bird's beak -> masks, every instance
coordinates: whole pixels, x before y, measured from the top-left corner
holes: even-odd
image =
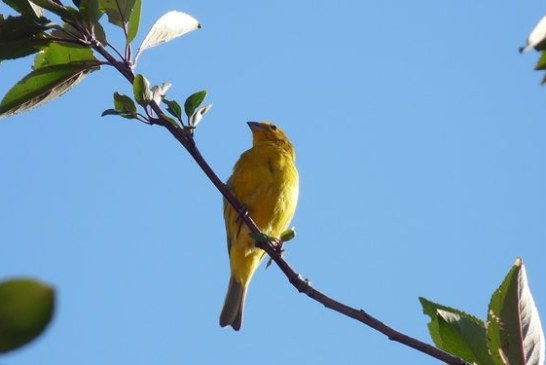
[[[252,121],[247,122],[247,123],[249,127],[253,132],[258,130],[262,130],[263,129],[263,125],[262,127],[261,123],[253,121]]]

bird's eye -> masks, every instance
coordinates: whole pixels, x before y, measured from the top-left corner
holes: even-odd
[[[273,130],[277,130],[277,126],[275,125],[271,125],[271,129]]]

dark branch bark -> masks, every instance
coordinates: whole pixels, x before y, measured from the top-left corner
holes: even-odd
[[[284,259],[274,241],[268,242],[256,242],[257,246],[264,250],[279,267],[286,276],[291,284],[300,292],[330,309],[361,322],[383,334],[391,340],[403,344],[451,365],[472,365],[467,362],[449,354],[435,347],[397,331],[360,309],[353,308],[331,298],[311,286],[308,280],[303,279]],[[243,206],[216,174],[204,159],[196,145],[191,132],[183,127],[174,125],[164,118],[164,114],[159,105],[153,102],[149,105],[159,118],[153,122],[166,128],[180,143],[188,152],[227,201],[238,211],[242,211]],[[103,48],[100,44],[96,43],[93,47],[132,84],[134,75],[127,62],[119,62]],[[260,230],[250,216],[241,214],[241,219],[251,232],[259,234]]]
[[[264,250],[275,262],[286,276],[291,284],[300,292],[328,308],[361,322],[383,334],[393,341],[398,342],[434,357],[448,364],[457,365],[472,365],[464,361],[435,347],[399,332],[381,322],[361,309],[355,309],[331,298],[312,287],[308,280],[303,279],[286,261],[281,255],[274,242],[256,242],[257,246]],[[183,145],[215,186],[229,203],[238,211],[242,210],[242,205],[215,173],[203,157],[194,142],[193,138],[181,128],[177,128],[167,121],[162,121],[161,125],[169,130],[172,135]],[[259,229],[250,216],[242,214],[241,219],[253,233],[260,233]]]

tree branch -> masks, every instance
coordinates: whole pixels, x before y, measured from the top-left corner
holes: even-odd
[[[299,292],[303,293],[312,299],[337,312],[361,322],[383,334],[390,339],[415,349],[451,365],[472,365],[467,362],[445,352],[435,347],[399,332],[381,322],[361,309],[355,309],[331,298],[311,286],[308,280],[303,279],[286,261],[281,255],[278,248],[274,242],[256,242],[257,246],[265,251],[275,262],[291,283]],[[203,157],[195,144],[193,138],[180,127],[176,127],[167,121],[163,120],[159,123],[168,130],[186,149],[227,201],[233,206],[236,211],[240,211],[244,207],[233,195],[224,183],[218,177]],[[253,233],[260,233],[259,229],[250,216],[242,214],[241,219]]]
[[[272,258],[294,287],[300,292],[328,308],[362,323],[387,336],[390,340],[398,342],[451,365],[471,365],[471,364],[428,344],[397,331],[360,309],[353,308],[335,300],[312,287],[308,280],[303,279],[284,259],[274,240],[267,242],[256,242],[257,247],[261,248]],[[166,128],[171,134],[184,147],[223,196],[236,211],[241,212],[244,207],[216,174],[203,157],[196,145],[191,132],[182,126],[173,124],[166,119],[164,113],[159,105],[152,101],[149,105],[159,118],[154,123]],[[135,76],[129,66],[127,61],[123,62],[118,61],[103,47],[97,42],[92,47],[101,55],[125,77],[131,84]],[[260,230],[249,215],[241,215],[241,219],[251,232],[259,234]]]

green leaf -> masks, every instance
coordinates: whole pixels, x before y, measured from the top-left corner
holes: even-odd
[[[429,316],[431,320],[428,324],[429,333],[435,345],[440,349],[443,344],[443,342],[439,332],[438,313],[437,314],[438,309],[451,309],[451,308],[435,303],[423,297],[419,297],[419,301],[420,301],[423,309],[423,313]]]
[[[542,51],[546,50],[546,39],[543,39],[543,40],[536,44],[534,48],[535,48],[536,51]]]
[[[193,94],[186,99],[184,106],[185,112],[188,118],[192,116],[196,108],[200,106],[206,96],[206,92],[207,91],[203,90]]]
[[[93,37],[103,45],[103,46],[107,44],[107,38],[104,29],[101,24],[97,22],[97,23],[92,26],[91,30]]]
[[[35,57],[33,69],[38,69],[49,66],[68,64],[79,61],[97,61],[94,56],[91,48],[73,47],[63,44],[55,42],[50,44],[47,48],[45,48]]]
[[[546,70],[546,51],[541,52],[541,55],[536,65],[535,66],[535,70]]]
[[[43,16],[43,9],[33,4],[27,0],[1,0],[17,12],[23,15],[29,16],[37,18]]]
[[[82,0],[79,4],[79,8],[82,19],[91,25],[97,23],[101,17],[103,13],[99,10],[99,0]]]
[[[518,258],[500,286],[493,295],[489,307],[487,333],[489,350],[497,364],[524,365],[543,365],[545,360],[545,340],[539,315],[529,288],[525,269],[522,260]]]
[[[30,342],[42,333],[50,322],[54,311],[55,294],[54,289],[40,282],[30,279],[13,279],[0,283],[0,353],[5,353],[18,348]]]
[[[0,44],[12,42],[20,40],[33,39],[44,34],[44,32],[52,27],[52,25],[48,19],[44,18],[36,18],[28,16],[10,16],[5,19],[0,21]]]
[[[121,112],[114,109],[107,109],[101,113],[101,117],[107,116],[110,115],[119,115],[123,114]]]
[[[97,40],[103,45],[107,45],[106,35],[104,30],[102,26],[99,21],[103,14],[99,6],[99,0],[82,0],[79,5],[79,7],[83,22],[85,26],[93,36]]]
[[[115,92],[114,95],[114,102],[115,110],[123,114],[119,114],[121,115],[129,115],[133,116],[137,114],[137,109],[135,104],[133,100],[128,96]]]
[[[76,48],[89,48],[89,46],[82,43],[74,43],[74,41],[78,41],[81,37],[82,39],[81,31],[75,28],[71,24],[64,22],[61,27],[57,27],[50,32],[50,36],[60,40],[58,42],[67,47]],[[62,40],[66,40],[68,42],[63,42]]]
[[[428,325],[430,334],[436,346],[441,349],[465,360],[468,362],[475,362],[481,365],[492,365],[494,364],[489,355],[486,340],[486,334],[485,323],[479,319],[462,311],[438,304],[421,297],[419,299],[423,308],[423,312],[431,318],[431,320]]]
[[[51,42],[44,37],[45,31],[51,28],[51,23],[45,18],[37,18],[27,15],[23,16],[9,17],[5,19],[0,19],[0,60],[13,59],[23,57],[37,52]]]
[[[180,126],[177,121],[170,117],[166,115],[163,115],[164,120],[165,119],[174,126],[176,127],[180,127]]]
[[[137,111],[136,106],[134,102],[129,96],[121,94],[115,91],[114,96],[114,104],[115,108],[117,111],[128,112],[135,112]]]
[[[46,30],[50,29],[51,25],[47,19],[43,18],[36,18],[29,16],[17,16],[4,19],[0,16],[0,60],[20,58],[37,52],[41,49],[51,42],[44,36]]]
[[[66,7],[55,2],[51,0],[30,0],[31,2],[40,7],[50,11],[63,19],[68,20],[79,20],[79,13],[77,9],[70,7]]]
[[[137,1],[138,0],[99,0],[99,5],[101,10],[107,14],[109,22],[125,30],[126,30],[131,18],[133,10]],[[137,26],[138,29],[138,23]]]
[[[42,105],[61,96],[79,83],[91,72],[99,69],[101,65],[96,61],[81,61],[68,64],[55,65],[43,67],[33,71],[11,88],[0,103],[0,119],[6,117],[22,112],[27,111]]]
[[[128,28],[127,41],[128,43],[132,42],[138,33],[140,21],[142,2],[141,0],[135,0],[129,19]]]
[[[136,102],[140,105],[144,107],[148,105],[152,99],[152,94],[150,88],[150,84],[148,80],[141,74],[137,74],[133,82],[133,88],[134,98]]]
[[[5,43],[0,43],[0,61],[2,60],[15,59],[20,58],[36,53],[41,49],[49,45],[50,41],[46,39],[31,39],[29,40],[20,41]]]
[[[124,112],[113,109],[106,109],[101,115],[102,117],[110,115],[122,116],[123,118],[130,119],[138,119],[137,114],[137,113]]]
[[[176,118],[181,121],[182,119],[182,112],[181,107],[176,101],[172,100],[163,99],[162,101],[167,105],[167,111]]]
[[[471,363],[477,363],[481,365],[495,365],[489,354],[486,341],[486,334],[485,325],[482,321],[478,321],[473,317],[470,316],[438,309],[438,317],[439,331],[443,344],[443,350],[452,354]]]

